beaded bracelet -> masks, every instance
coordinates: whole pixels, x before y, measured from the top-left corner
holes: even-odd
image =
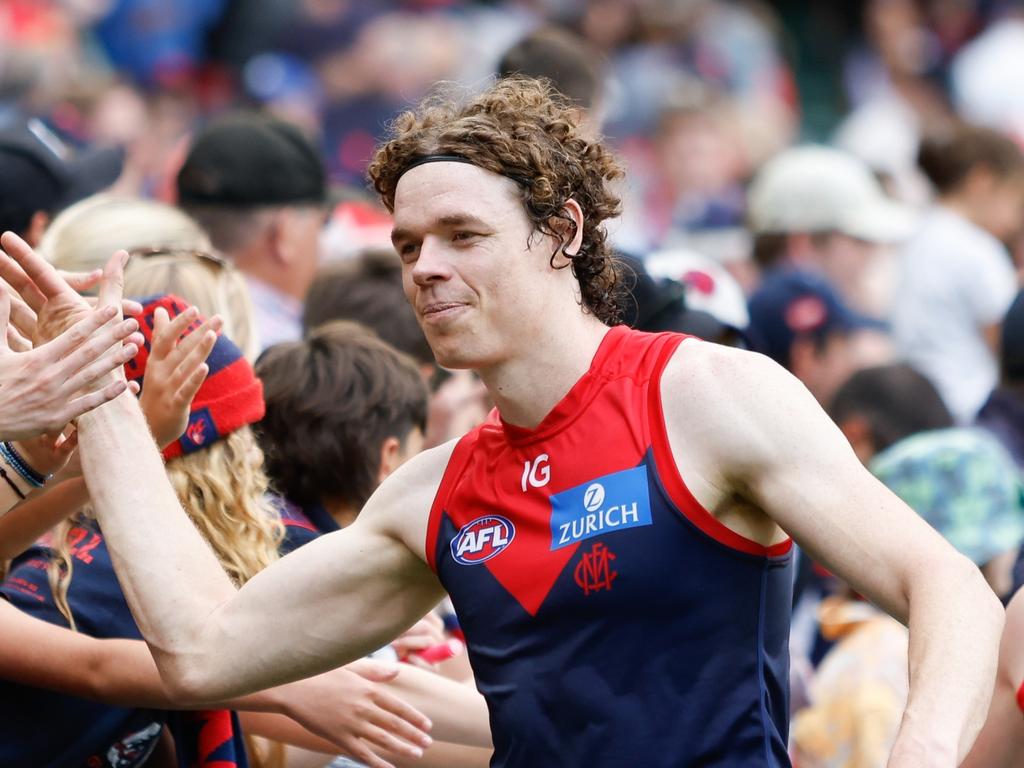
[[[30,485],[35,488],[41,488],[50,479],[51,475],[42,475],[32,469],[28,463],[23,459],[10,442],[4,441],[0,443],[0,456]]]
[[[3,467],[4,466],[0,465],[0,477],[2,477],[16,494],[20,500],[25,500],[26,496],[24,492],[19,488]]]

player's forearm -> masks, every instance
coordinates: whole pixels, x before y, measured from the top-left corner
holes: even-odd
[[[139,628],[145,636],[164,679],[176,695],[186,698],[198,697],[192,676],[211,666],[210,657],[217,647],[216,623],[210,620],[217,606],[231,598],[236,591],[214,555],[184,513],[165,473],[165,468],[134,397],[125,394],[79,418],[79,440],[86,483],[120,581]]]
[[[908,768],[919,765],[958,765],[969,750],[985,719],[994,683],[999,643],[1004,618],[1002,607],[976,568],[960,555],[950,555],[932,569],[915,574],[909,587],[910,609],[910,695],[889,768]]]

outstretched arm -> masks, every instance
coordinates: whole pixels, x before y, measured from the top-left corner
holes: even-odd
[[[167,683],[177,697],[197,701],[222,699],[316,674],[362,656],[392,639],[440,600],[440,587],[426,565],[391,528],[395,518],[426,507],[416,489],[431,480],[413,465],[379,490],[354,525],[316,540],[276,562],[236,590],[205,543],[180,508],[134,398],[125,395],[79,419],[81,457],[93,504],[132,612]]]
[[[0,520],[0,560],[12,559],[28,549],[38,538],[85,505],[88,501],[88,494],[84,481],[80,478],[71,478],[24,502]]]
[[[982,724],[991,693],[1003,612],[977,568],[946,543],[936,532],[861,466],[845,439],[798,380],[765,357],[689,340],[681,345],[661,382],[670,442],[681,471],[699,500],[721,519],[735,495],[764,512],[760,526],[747,515],[748,536],[759,536],[766,545],[777,531],[772,521],[791,535],[811,555],[910,628],[910,696],[889,767],[954,765],[967,753]]]
[[[324,537],[273,564],[237,591],[180,507],[136,400],[123,394],[79,419],[79,443],[87,486],[130,607],[152,650],[162,677],[176,698],[192,701],[221,700],[322,672],[359,657],[390,640],[428,611],[441,597],[440,585],[425,563],[423,549],[427,513],[452,447],[441,448],[408,464],[371,499],[356,525]],[[56,336],[91,309],[44,260],[16,237],[4,235],[5,256],[0,256],[0,276],[37,306],[37,333],[44,338]],[[106,264],[98,307],[120,307],[126,254],[122,250]],[[111,376],[124,376],[119,368]]]

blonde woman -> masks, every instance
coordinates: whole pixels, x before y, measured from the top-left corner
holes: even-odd
[[[160,202],[100,194],[86,199],[67,209],[57,216],[40,244],[39,252],[57,268],[69,272],[90,272],[104,265],[111,253],[119,249],[127,250],[132,256],[125,272],[125,296],[178,295],[197,307],[204,316],[220,315],[224,323],[224,331],[242,350],[248,360],[253,361],[260,350],[252,319],[252,307],[246,282],[240,272],[215,252],[208,237],[195,221],[178,209]]]
[[[177,370],[191,370],[202,383],[188,411],[170,431],[181,435],[164,450],[168,473],[189,514],[234,581],[242,583],[276,558],[286,530],[275,507],[268,502],[261,455],[248,426],[263,414],[262,388],[238,349],[224,336],[215,336],[216,321],[199,326],[182,344],[184,357],[171,354],[180,333],[198,321],[195,311],[173,296],[150,301],[139,320],[148,342],[128,370],[129,378],[146,381],[142,392],[165,389],[165,379],[174,379]],[[8,685],[0,700],[0,763],[6,766],[89,765],[128,768],[142,764],[163,746],[170,733],[179,759],[190,765],[248,765],[236,713],[226,710],[172,713],[163,709],[110,707],[39,689]],[[38,545],[16,561],[1,592],[14,606],[49,623],[68,626],[92,638],[141,640],[114,574],[101,532],[87,513],[59,525],[49,538],[49,547]],[[305,734],[311,747],[336,751],[339,747],[372,765],[386,766],[367,745],[415,756],[424,744],[425,719],[403,703],[379,697],[361,697],[365,720],[350,717],[346,729],[336,718],[338,737],[328,741]],[[152,677],[151,659],[138,660],[141,644],[129,652],[126,663]],[[321,704],[308,689],[303,697],[307,705]],[[60,668],[68,658],[49,658],[50,668]],[[389,727],[410,739],[405,741],[384,732]],[[147,697],[163,700],[160,686]],[[177,315],[176,324],[169,323],[168,314]],[[0,668],[12,662],[6,654]],[[75,679],[73,669],[63,675]]]
[[[114,251],[159,245],[170,250],[213,250],[209,238],[194,220],[176,208],[153,200],[98,194],[83,200],[64,210],[54,219],[39,244],[39,253],[57,268],[65,271],[88,273],[103,266]]]

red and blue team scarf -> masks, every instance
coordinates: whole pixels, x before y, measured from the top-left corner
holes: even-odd
[[[248,768],[248,761],[239,720],[235,712],[227,710],[210,710],[208,711],[176,712],[169,714],[168,725],[174,738],[179,768]]]

